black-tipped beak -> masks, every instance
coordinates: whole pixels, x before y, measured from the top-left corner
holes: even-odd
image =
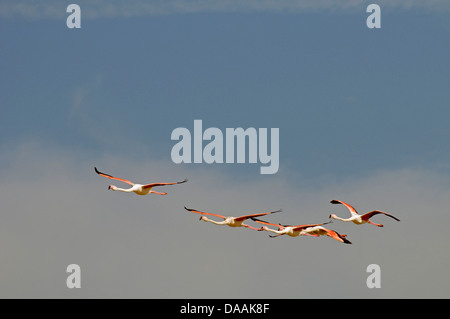
[[[199,221],[202,220],[202,216],[203,217],[202,215],[199,219]]]
[[[111,188],[111,186],[108,186],[108,190],[112,189]]]

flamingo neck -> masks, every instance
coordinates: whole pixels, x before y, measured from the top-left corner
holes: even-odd
[[[334,214],[331,218],[338,220],[344,221],[345,222],[350,221],[350,217],[349,219],[345,219],[335,215]]]
[[[116,188],[115,186],[114,191],[120,191],[129,193],[134,191],[133,190],[132,188],[125,189],[117,187]]]
[[[217,225],[224,225],[225,223],[225,221],[218,221],[212,220],[206,217],[203,220],[207,222],[210,222]]]
[[[285,233],[282,229],[278,230],[273,229],[266,227],[268,228],[264,228],[264,230],[278,234],[283,234]]]

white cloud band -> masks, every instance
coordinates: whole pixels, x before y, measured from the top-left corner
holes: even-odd
[[[79,0],[75,2],[81,6],[84,18],[90,19],[101,18],[121,18],[169,14],[181,14],[215,12],[297,12],[326,10],[331,11],[347,11],[364,12],[363,8],[375,1],[359,0],[336,1],[330,0],[318,0],[314,1],[306,0],[232,0],[228,1],[218,0],[199,0],[191,1],[183,0],[129,1],[120,0],[110,1],[103,0],[89,1]],[[25,17],[37,19],[48,18],[59,19],[65,16],[67,3],[53,0],[44,2],[34,3],[27,1],[5,1],[0,4],[0,17],[5,18]],[[379,0],[375,2],[382,7],[405,9],[417,8],[431,11],[450,12],[450,3],[445,0],[428,1],[424,0],[403,0],[391,1]]]

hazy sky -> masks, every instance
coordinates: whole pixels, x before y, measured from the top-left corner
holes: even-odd
[[[51,0],[39,5],[26,1],[0,1],[0,115],[0,179],[1,203],[0,244],[0,297],[39,298],[57,297],[75,298],[450,298],[448,241],[450,178],[450,91],[450,6],[448,1],[381,1],[381,30],[366,27],[368,1],[254,1],[77,1],[81,8],[81,30],[66,27],[66,3]],[[278,174],[259,175],[261,164],[173,164],[171,132],[181,126],[193,131],[195,119],[202,119],[203,128],[279,128],[280,164]],[[349,202],[362,213],[377,209],[394,214],[401,222],[380,215],[373,219],[386,227],[335,222],[328,227],[346,235],[353,245],[345,245],[327,237],[269,238],[267,233],[198,222],[198,216],[183,210],[183,206],[230,216],[284,209],[266,219],[285,224],[325,223],[332,212],[344,217],[350,215],[344,207],[328,203],[333,199]],[[106,190],[111,181],[94,174],[94,166],[110,174],[142,183],[178,181],[188,177],[189,183],[164,188],[168,196],[140,196]],[[66,266],[73,263],[81,266],[81,289],[66,288]],[[381,288],[368,289],[366,266],[377,263],[381,268]]]

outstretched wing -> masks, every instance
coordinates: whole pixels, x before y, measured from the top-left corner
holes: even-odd
[[[98,170],[95,166],[94,168],[96,173],[100,175],[101,176],[111,179],[113,179],[121,181],[133,186],[134,184],[134,183],[128,180],[123,179],[111,176],[111,175],[106,174],[99,171]]]
[[[172,185],[177,184],[181,184],[187,182],[188,180],[186,177],[183,181],[170,183],[155,183],[147,184],[143,186],[144,189],[160,186]]]
[[[299,225],[295,226],[293,228],[294,231],[301,231],[301,230],[306,228],[311,227],[321,226],[325,224],[326,224],[330,223],[329,222],[317,224]]]
[[[347,207],[349,210],[352,216],[358,215],[358,213],[355,208],[354,208],[350,205],[342,201],[337,200],[333,200],[329,203],[336,204],[341,204]]]
[[[265,213],[253,214],[247,215],[236,217],[235,218],[236,221],[241,221],[245,220],[249,218],[253,218],[270,214],[283,211],[280,209],[275,211]]]
[[[196,213],[204,215],[210,215],[222,218],[222,219],[226,219],[227,218],[221,215],[211,213],[203,212],[192,209],[190,209],[186,207],[183,207],[188,211],[189,211],[193,213]]]
[[[279,228],[277,229],[281,229],[285,227],[289,227],[289,226],[278,224],[271,223],[252,217],[251,218],[252,220],[258,223],[266,225],[275,226]]]
[[[392,215],[378,210],[374,210],[376,211],[372,211],[361,216],[361,217],[363,220],[367,220],[371,218],[373,216],[379,214],[383,214],[392,218],[398,221],[400,221],[399,219]]]

